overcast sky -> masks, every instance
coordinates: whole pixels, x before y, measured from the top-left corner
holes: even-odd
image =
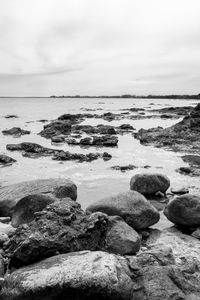
[[[22,96],[31,95],[35,96],[62,95],[72,95],[77,94],[86,95],[141,94],[200,93],[200,0],[0,0],[0,96]]]

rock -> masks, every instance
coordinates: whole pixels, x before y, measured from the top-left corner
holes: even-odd
[[[90,162],[99,158],[100,157],[101,157],[100,153],[89,153],[85,155],[86,154],[76,153],[71,153],[67,151],[66,152],[62,151],[60,151],[56,153],[53,158],[55,160],[63,161],[74,160],[78,160],[80,162]]]
[[[34,213],[42,210],[49,204],[55,201],[57,199],[45,194],[32,194],[34,195],[29,195],[19,200],[14,208],[12,216],[12,226],[17,228],[20,224],[29,223],[34,219]],[[62,187],[55,188],[54,193],[55,193],[60,196],[60,194],[62,199],[63,195],[67,194],[66,190],[63,190],[63,194],[61,189],[60,191],[59,189],[65,188],[61,186]]]
[[[112,134],[110,135],[115,134],[116,134],[116,131],[114,127],[109,125],[105,125],[99,124],[101,125],[97,125],[97,132],[100,134],[104,134],[108,135],[106,134]]]
[[[19,116],[10,114],[3,117],[7,119],[14,118],[19,118],[17,117]]]
[[[199,129],[200,121],[200,102],[196,107],[192,109],[191,113],[183,118],[183,120],[172,126],[164,129],[159,127],[146,130],[142,129],[135,134],[135,138],[139,139],[142,144],[147,145],[153,145],[157,147],[163,147],[174,151],[187,152],[194,152],[194,148],[197,152],[200,148],[200,133]]]
[[[130,165],[123,166],[115,165],[117,166],[112,166],[111,169],[116,170],[120,170],[121,172],[125,172],[129,170],[133,170],[133,169],[137,168],[137,166],[129,164]]]
[[[53,136],[51,139],[52,142],[55,143],[60,143],[64,141],[66,139],[62,136]]]
[[[111,159],[112,157],[112,155],[106,152],[104,152],[102,158],[103,156],[103,160],[106,161]]]
[[[80,145],[92,145],[92,138],[88,137],[84,137],[86,138],[82,138],[80,141]]]
[[[191,174],[192,173],[192,169],[188,167],[180,167],[180,168],[176,170],[178,172],[182,174]]]
[[[111,216],[117,215],[122,217],[126,223],[136,230],[146,228],[158,222],[160,217],[159,212],[146,200],[144,196],[139,193],[135,191],[128,191],[128,192],[115,195],[114,196],[105,198],[94,203],[87,207],[87,211],[94,212],[99,211],[107,214]]]
[[[137,174],[132,177],[130,183],[130,188],[131,190],[135,190],[145,195],[152,195],[157,193],[158,192],[165,193],[169,187],[170,185],[170,181],[167,176],[163,175],[165,174],[142,173],[141,174]]]
[[[76,200],[77,196],[77,188],[75,184],[69,179],[55,178],[56,179],[50,178],[52,179],[41,179],[23,182],[3,187],[0,188],[0,216],[11,216],[14,208],[18,201],[24,197],[28,195],[37,194],[39,193],[52,194],[56,197],[58,196],[57,189],[55,188],[64,187],[66,192],[63,196],[63,198],[69,197],[73,200]]]
[[[131,279],[128,264],[124,258],[111,254],[99,251],[92,252],[86,251],[78,252],[54,256],[44,260],[36,264],[14,271],[10,276],[6,277],[0,297],[5,300],[16,300],[20,299],[27,300],[53,300],[57,299],[80,300],[101,300],[105,299],[110,300],[132,300],[134,286]]]
[[[174,194],[182,195],[183,194],[189,193],[189,189],[184,187],[182,188],[171,188],[171,192]]]
[[[8,224],[0,223],[0,234],[5,234],[10,237],[11,236],[15,233],[15,229],[12,225]]]
[[[16,163],[16,160],[4,154],[0,154],[0,165],[7,166],[8,165],[12,165],[15,161]]]
[[[56,120],[58,121],[54,121],[46,125],[44,125],[44,129],[38,134],[41,135],[43,137],[48,138],[52,138],[53,136],[57,136],[62,134],[64,135],[68,135],[71,131],[71,121],[66,120],[68,121]]]
[[[193,195],[189,194],[187,194],[178,197],[172,200],[165,208],[164,213],[168,219],[172,222],[177,225],[189,227],[199,227],[200,225],[200,197],[198,196]]]
[[[98,153],[89,153],[85,155],[86,154],[76,153],[72,153],[68,151],[66,151],[48,148],[42,146],[38,144],[33,143],[23,142],[24,143],[16,144],[9,144],[6,146],[7,150],[14,151],[22,151],[22,155],[26,157],[33,158],[37,158],[43,156],[52,156],[53,161],[54,160],[62,161],[73,160],[77,160],[80,162],[87,161],[89,162],[97,159],[102,156]]]
[[[193,237],[200,240],[200,228],[197,228],[192,234]]]
[[[132,126],[129,124],[123,124],[119,126],[119,129],[124,130],[134,130],[133,126]]]
[[[80,204],[70,199],[63,199],[55,201],[46,207],[45,210],[35,213],[35,218],[31,223],[19,226],[16,230],[16,234],[12,237],[6,245],[5,251],[10,260],[10,266],[16,267],[20,267],[60,253],[65,253],[84,250],[100,250],[103,246],[105,233],[107,228],[107,216],[101,213],[87,214],[82,211],[80,205]]]
[[[109,217],[108,222],[108,228],[106,234],[105,241],[105,245],[104,249],[109,252],[124,255],[128,254],[131,255],[135,254],[139,251],[140,247],[140,239],[138,233],[125,222],[121,217],[117,216],[112,216],[114,217]]]
[[[97,131],[96,127],[89,125],[76,125],[72,127],[72,131],[76,132],[80,132],[80,131],[84,132],[88,134],[96,134],[97,132]]]
[[[19,136],[24,135],[32,133],[31,132],[27,130],[24,130],[18,127],[14,127],[8,130],[4,130],[1,132],[5,135],[15,135]]]
[[[105,147],[109,146],[114,147],[112,146],[117,146],[118,142],[118,137],[110,135],[106,135],[102,136],[93,136],[93,140],[92,145],[99,146],[107,146]]]

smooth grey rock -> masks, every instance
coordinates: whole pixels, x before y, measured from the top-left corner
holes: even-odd
[[[170,185],[170,181],[168,177],[163,174],[145,173],[140,173],[142,174],[137,174],[132,177],[130,183],[130,189],[133,190],[137,191],[144,195],[153,195],[157,193],[158,192],[165,193],[169,187]]]
[[[158,222],[160,217],[159,212],[151,205],[149,201],[147,201],[143,195],[135,191],[127,191],[129,192],[122,193],[105,198],[94,203],[87,207],[87,211],[93,212],[100,211],[107,214],[111,216],[117,215],[122,217],[126,223],[136,230],[146,228]]]
[[[58,198],[60,194],[59,190],[66,191],[62,193],[62,197],[69,197],[73,200],[76,200],[77,196],[77,188],[75,184],[71,180],[67,179],[59,178],[51,178],[49,179],[41,179],[28,181],[15,184],[3,187],[0,188],[0,216],[2,217],[6,216],[11,216],[14,208],[18,201],[24,197],[28,195],[40,193],[51,194],[55,195]]]
[[[164,213],[168,219],[172,222],[177,225],[189,227],[199,227],[200,225],[200,197],[195,195],[190,194],[186,194],[181,196],[177,197],[170,202],[168,204],[165,208]]]

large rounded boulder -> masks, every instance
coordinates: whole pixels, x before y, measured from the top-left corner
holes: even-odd
[[[106,300],[104,299],[111,300],[129,300],[133,299],[134,285],[130,276],[130,271],[126,259],[116,255],[98,251],[89,252],[88,251],[57,255],[39,262],[33,265],[28,266],[15,271],[5,279],[0,294],[0,298],[6,300],[32,300],[54,300],[58,299],[62,300],[66,299],[71,300]]]
[[[147,228],[152,225],[158,222],[160,217],[159,213],[146,199],[143,195],[135,191],[127,191],[129,192],[122,193],[109,197],[105,198],[94,203],[87,207],[87,211],[94,212],[99,211],[107,214],[111,216],[117,215],[122,217],[128,225],[137,230]]]
[[[166,207],[164,211],[164,213],[168,219],[172,222],[177,225],[189,227],[199,227],[200,225],[200,197],[195,195],[187,194],[178,197],[172,200]]]
[[[64,198],[68,197],[72,199],[72,200],[76,200],[77,196],[77,188],[75,184],[71,180],[62,178],[51,178],[49,179],[40,179],[28,181],[6,186],[0,188],[0,217],[11,216],[13,212],[15,206],[18,202],[20,200],[24,197],[28,195],[36,194],[41,193],[52,195],[58,198]]]
[[[143,173],[139,174],[137,174],[132,177],[130,183],[130,189],[133,190],[137,191],[144,195],[153,195],[159,192],[165,193],[169,187],[170,185],[170,181],[168,177],[163,174]]]

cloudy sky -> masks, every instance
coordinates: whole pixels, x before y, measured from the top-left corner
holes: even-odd
[[[129,93],[133,94],[200,93],[200,0],[195,0],[0,0],[0,96],[46,96],[54,94],[59,95],[73,95],[77,94],[86,95],[108,95]]]

